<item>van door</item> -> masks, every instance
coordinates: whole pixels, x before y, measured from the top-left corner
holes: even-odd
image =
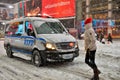
[[[31,54],[33,52],[31,52],[33,48],[35,40],[35,34],[33,28],[33,27],[30,21],[25,21],[25,34],[26,34],[28,35],[24,37],[24,49],[28,52],[26,53]]]
[[[8,23],[7,25],[6,23],[5,34],[5,45],[9,44],[12,48],[18,47],[17,46],[15,42],[17,41],[15,41],[17,36],[16,37],[15,33],[17,29],[17,25],[14,23]]]
[[[15,45],[14,49],[15,51],[19,51],[19,52],[23,51],[22,48],[23,50],[24,40],[24,35],[23,37],[24,32],[24,28],[23,21],[19,22],[17,22],[18,24],[17,25],[17,29],[15,33],[14,40]]]

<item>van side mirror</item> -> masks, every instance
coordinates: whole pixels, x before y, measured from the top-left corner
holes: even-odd
[[[34,36],[35,37],[34,31],[30,29],[28,29],[27,32],[28,36]]]

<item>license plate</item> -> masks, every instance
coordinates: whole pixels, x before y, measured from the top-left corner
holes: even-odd
[[[63,57],[61,58],[65,59],[69,59],[73,58],[73,54],[65,54],[61,56]]]

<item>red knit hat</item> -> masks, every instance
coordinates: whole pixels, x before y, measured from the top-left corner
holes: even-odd
[[[87,18],[85,21],[85,25],[89,23],[92,23],[92,18]]]

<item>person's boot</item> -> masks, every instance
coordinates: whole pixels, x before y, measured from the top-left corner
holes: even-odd
[[[99,69],[95,68],[94,70],[93,68],[94,73],[98,74],[99,75],[101,73]]]
[[[90,79],[93,80],[99,80],[99,75],[94,74],[94,76]]]
[[[96,67],[94,70],[93,68],[94,74],[94,76],[90,79],[93,80],[99,80],[99,74],[101,73]]]
[[[96,77],[94,76],[90,79],[93,80],[99,80],[99,77]]]

